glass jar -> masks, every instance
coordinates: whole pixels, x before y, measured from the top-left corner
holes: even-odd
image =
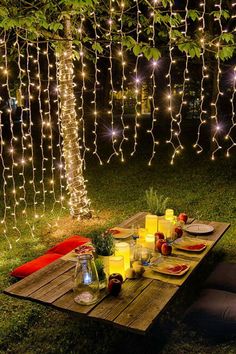
[[[91,254],[83,254],[78,256],[78,259],[75,271],[74,288],[73,288],[75,295],[74,301],[81,305],[90,305],[97,302],[99,294],[99,281],[97,272],[93,257]]]

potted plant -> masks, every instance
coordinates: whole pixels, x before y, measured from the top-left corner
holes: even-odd
[[[108,274],[109,270],[109,256],[113,255],[115,247],[114,239],[113,234],[108,231],[106,231],[101,233],[97,232],[92,235],[92,242],[94,247],[96,251],[97,257],[103,261],[105,273]]]
[[[106,274],[104,270],[104,265],[101,259],[97,258],[96,260],[95,258],[95,265],[97,270],[99,281],[99,288],[102,289],[106,287],[107,285],[107,281]]]
[[[169,201],[169,197],[165,197],[164,195],[158,195],[157,191],[152,188],[154,187],[150,187],[149,189],[145,191],[145,197],[148,209],[149,212],[154,215],[161,216],[165,214],[165,211],[167,207],[167,205]]]

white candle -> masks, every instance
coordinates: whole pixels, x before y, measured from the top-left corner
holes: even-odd
[[[148,234],[153,234],[153,236],[155,232],[157,232],[158,219],[156,215],[146,215],[145,220],[145,229],[146,229]]]
[[[115,256],[123,256],[124,258],[124,266],[125,272],[129,267],[130,269],[130,247],[128,243],[124,242],[117,242],[115,246]]]
[[[153,234],[147,234],[145,238],[145,244],[146,248],[151,249],[149,250],[154,250],[154,246],[155,238]]]

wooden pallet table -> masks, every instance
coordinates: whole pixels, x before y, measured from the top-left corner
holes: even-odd
[[[38,302],[45,305],[52,306],[60,310],[95,319],[99,321],[104,321],[108,323],[137,333],[144,334],[148,331],[155,321],[178,292],[181,286],[158,280],[143,277],[136,280],[126,280],[122,287],[121,293],[116,297],[111,296],[104,290],[100,292],[100,298],[98,303],[90,306],[83,306],[79,305],[74,302],[74,295],[72,290],[73,284],[72,276],[74,271],[75,263],[68,260],[58,259],[49,265],[14,284],[7,288],[3,293],[20,298]],[[195,257],[191,255],[190,259],[196,258],[197,266],[199,265],[224,234],[231,225],[227,223],[215,222],[211,222],[203,221],[213,226],[214,230],[212,234],[201,238],[213,241],[201,257]],[[146,213],[141,211],[119,225],[119,226],[128,228],[132,225],[143,225]],[[184,284],[191,277],[192,271],[188,271]],[[192,219],[189,222],[197,222]],[[198,267],[194,267],[194,272]]]

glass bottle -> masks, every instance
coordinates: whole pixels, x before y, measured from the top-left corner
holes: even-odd
[[[75,271],[74,288],[73,288],[75,295],[74,301],[81,305],[90,305],[97,302],[99,294],[99,281],[97,272],[94,260],[92,254],[83,254],[78,256],[78,259]]]

